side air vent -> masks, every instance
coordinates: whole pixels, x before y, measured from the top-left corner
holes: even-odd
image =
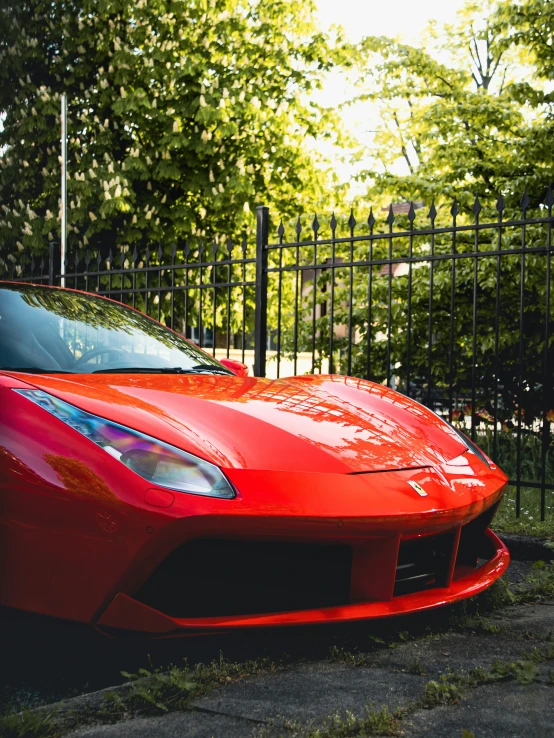
[[[394,596],[398,596],[437,587],[445,586],[452,554],[454,539],[452,532],[447,534],[428,536],[402,541],[400,545],[395,579]]]

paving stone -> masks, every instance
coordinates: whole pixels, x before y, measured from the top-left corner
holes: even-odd
[[[260,728],[258,723],[239,718],[194,711],[173,713],[159,717],[147,718],[138,718],[121,723],[95,726],[78,730],[66,735],[66,738],[245,738]]]
[[[424,677],[410,674],[394,673],[383,669],[351,666],[324,662],[290,668],[284,671],[233,684],[194,703],[197,706],[234,716],[281,722],[285,720],[320,723],[327,716],[348,710],[361,715],[368,701],[378,710],[385,705],[392,710],[405,705],[422,694],[426,681]]]
[[[515,634],[533,639],[541,639],[554,638],[554,602],[547,602],[536,605],[520,605],[507,608],[491,617],[490,621],[500,627],[503,632]]]
[[[373,659],[375,664],[383,668],[406,670],[413,668],[414,663],[420,664],[429,675],[445,674],[449,671],[469,671],[477,667],[488,668],[496,660],[520,660],[535,647],[544,652],[546,640],[552,637],[554,630],[554,607],[551,603],[531,606],[524,605],[510,608],[502,615],[491,619],[491,623],[499,627],[501,631],[495,633],[466,631],[462,632],[451,632],[408,642],[393,649],[389,649],[378,652]]]
[[[521,738],[526,735],[535,738],[552,738],[554,734],[554,690],[550,687],[536,684],[526,685],[511,683],[500,683],[476,688],[467,694],[458,704],[420,711],[411,717],[403,726],[406,738],[460,738],[464,729],[470,731],[477,738]]]

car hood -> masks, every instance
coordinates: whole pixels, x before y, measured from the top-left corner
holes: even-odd
[[[275,380],[216,375],[138,375],[110,374],[63,376],[16,374],[18,378],[84,410],[150,435],[202,457],[224,468],[357,473],[442,465],[467,450],[453,430],[423,406],[383,386],[362,380],[336,376],[309,376]]]

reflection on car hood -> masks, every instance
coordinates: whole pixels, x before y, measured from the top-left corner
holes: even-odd
[[[391,390],[368,381],[336,376],[311,376],[276,380],[208,375],[122,375],[34,376],[17,374],[19,378],[85,410],[153,436],[227,468],[354,473],[441,465],[465,452],[465,446],[450,428],[424,407]]]

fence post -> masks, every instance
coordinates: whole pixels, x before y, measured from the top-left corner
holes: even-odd
[[[269,221],[269,209],[263,205],[256,208],[256,258],[255,311],[254,352],[254,375],[258,377],[264,377],[266,369],[267,329],[268,255]]]

